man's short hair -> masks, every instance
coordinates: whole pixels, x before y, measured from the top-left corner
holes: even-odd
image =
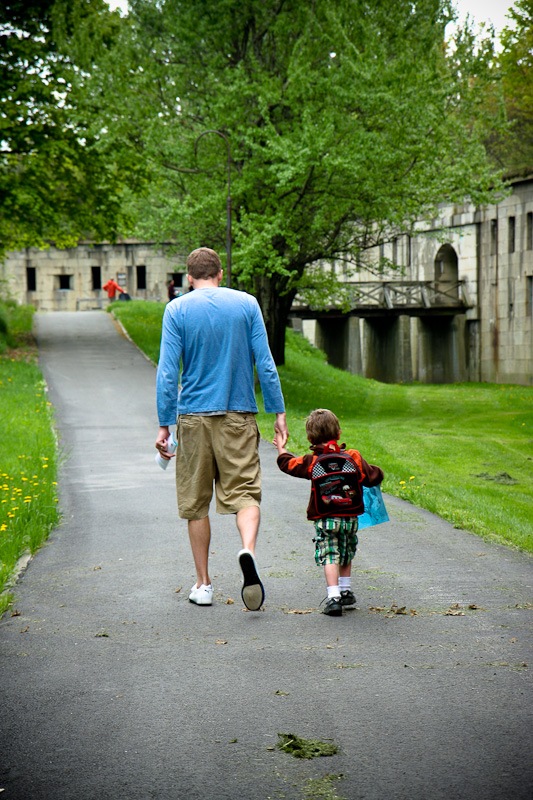
[[[338,419],[334,413],[327,409],[315,409],[308,417],[306,421],[306,432],[309,442],[314,445],[321,444],[338,439],[340,435],[340,424]]]
[[[201,247],[191,252],[188,257],[186,262],[188,273],[193,279],[198,280],[214,278],[218,275],[221,269],[221,261],[216,251],[206,247]]]

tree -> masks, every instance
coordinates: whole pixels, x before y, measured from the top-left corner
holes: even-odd
[[[80,64],[74,63],[66,51],[85,29],[99,32],[94,41],[77,41],[77,51],[84,54],[83,66],[87,67],[99,46],[112,41],[120,23],[119,15],[110,13],[107,4],[100,0],[6,0],[0,9],[0,93],[2,100],[0,122],[0,257],[8,250],[31,246],[45,246],[53,240],[59,247],[76,245],[80,237],[100,239],[115,236],[124,224],[124,205],[121,198],[122,180],[118,161],[107,152],[98,148],[98,140],[88,131],[88,123],[74,106],[73,84],[80,70]],[[134,182],[134,170],[130,170],[129,181]]]
[[[508,16],[511,22],[502,32],[500,39],[501,49],[497,59],[497,68],[501,76],[501,85],[505,115],[511,125],[502,132],[496,132],[489,141],[489,150],[499,165],[509,174],[531,173],[533,169],[533,0],[517,0],[514,7],[509,10]]]
[[[486,59],[477,57],[460,36],[453,51],[445,47],[445,27],[453,17],[447,0],[293,0],[131,0],[130,26],[123,29],[115,47],[107,50],[83,85],[108,136],[133,148],[150,170],[150,196],[131,198],[141,220],[136,231],[163,241],[175,240],[186,250],[204,243],[224,250],[226,182],[226,149],[219,136],[197,138],[208,129],[224,133],[231,145],[234,254],[233,274],[237,285],[253,292],[260,301],[276,363],[284,363],[284,328],[293,299],[302,283],[309,283],[314,264],[341,260],[361,264],[368,249],[410,229],[414,220],[444,200],[485,202],[498,182],[481,143],[487,125],[473,87],[483,82]]]

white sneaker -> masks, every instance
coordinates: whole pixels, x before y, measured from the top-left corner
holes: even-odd
[[[189,597],[189,601],[198,605],[212,605],[213,591],[212,585],[207,585],[203,584],[199,587],[195,584],[192,588]]]

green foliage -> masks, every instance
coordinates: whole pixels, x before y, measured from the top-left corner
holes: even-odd
[[[75,246],[80,238],[114,238],[126,222],[123,206],[120,162],[112,150],[100,148],[97,135],[89,130],[88,108],[82,111],[74,90],[81,64],[86,67],[98,45],[112,38],[120,17],[111,13],[103,0],[76,1],[52,0],[21,2],[13,0],[0,8],[0,94],[2,98],[2,114],[0,127],[0,257],[8,250],[31,246],[46,247],[52,239],[58,247]],[[93,40],[83,53],[79,40],[84,33],[93,32]],[[79,57],[76,62],[66,52],[67,47]],[[133,182],[134,172],[132,168],[129,180]]]
[[[0,300],[0,354],[4,353],[8,347],[22,346],[31,336],[32,321],[35,309],[29,306],[21,306],[13,301],[5,300]]]
[[[132,192],[131,203],[139,220],[136,229],[140,237],[177,242],[184,251],[205,243],[225,252],[228,149],[221,136],[200,136],[210,130],[225,134],[229,142],[233,229],[233,276],[239,286],[255,292],[261,305],[274,354],[282,362],[285,320],[293,298],[308,269],[319,262],[350,258],[362,263],[369,248],[411,228],[412,221],[444,199],[487,201],[499,181],[489,167],[481,140],[489,123],[487,112],[476,98],[488,75],[487,47],[478,54],[465,36],[447,54],[443,38],[451,13],[446,0],[348,1],[303,3],[298,0],[251,0],[214,3],[204,0],[131,0],[131,13],[115,44],[98,54],[97,68],[82,77],[88,100],[97,112],[99,127],[120,150],[125,144],[147,163],[151,172],[148,198]]]
[[[510,127],[493,135],[489,141],[490,151],[500,165],[510,174],[530,173],[533,169],[533,0],[518,0],[508,14],[512,24],[506,27],[501,34],[501,51],[498,56],[496,66],[500,74],[504,113],[510,123]]]

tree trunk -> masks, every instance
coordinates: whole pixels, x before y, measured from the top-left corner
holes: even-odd
[[[283,294],[286,289],[286,281],[283,277],[279,276],[256,276],[254,284],[255,294],[262,311],[268,336],[270,347],[275,363],[279,366],[285,364],[285,330],[290,309],[297,290],[292,290],[287,294]]]

